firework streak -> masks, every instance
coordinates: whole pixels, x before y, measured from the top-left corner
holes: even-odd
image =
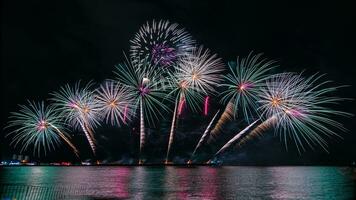
[[[215,119],[220,111],[221,110],[218,110],[208,125],[202,136],[199,141],[194,150],[191,156],[191,158],[194,156],[198,148],[201,146],[205,139],[208,135],[210,129],[212,125],[215,120]]]
[[[51,123],[48,122],[48,126],[49,125],[56,130],[59,136],[70,146],[77,157],[79,158],[79,151],[77,149],[70,141],[65,135],[65,134],[60,131],[56,126]]]
[[[84,133],[88,141],[94,155],[96,155],[96,148],[95,141],[94,141],[92,132],[89,132],[89,131],[83,123],[84,122],[79,121],[80,125],[81,126]]]
[[[221,153],[223,152],[238,140],[245,136],[252,127],[259,121],[261,120],[259,119],[255,121],[249,125],[244,129],[237,134],[224,145],[214,156],[216,157],[217,156]]]
[[[271,117],[261,123],[249,133],[239,141],[236,145],[236,146],[240,146],[239,147],[246,143],[247,141],[251,140],[256,137],[264,135],[262,134],[267,132],[265,131],[272,127],[276,125],[277,121],[277,118],[274,116]]]
[[[215,137],[220,133],[223,126],[226,122],[230,121],[233,117],[234,112],[233,111],[233,103],[231,102],[230,101],[226,107],[225,107],[224,111],[220,117],[218,121],[214,127],[211,131],[210,136],[208,143],[210,143],[214,138]]]
[[[141,153],[145,143],[145,128],[144,117],[142,101],[140,101],[140,155]]]
[[[209,99],[210,98],[208,95],[205,99],[204,104],[204,115],[207,116],[208,114]]]
[[[182,96],[179,95],[177,99],[176,99],[174,111],[172,121],[170,132],[168,146],[166,156],[165,162],[168,163],[169,155],[174,138],[174,133],[176,122],[177,114],[177,110],[178,104],[183,101],[183,100]],[[179,98],[179,102],[178,100]]]

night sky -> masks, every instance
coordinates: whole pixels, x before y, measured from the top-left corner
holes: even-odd
[[[50,98],[49,93],[57,90],[66,83],[72,84],[80,80],[84,82],[92,81],[99,83],[108,78],[114,78],[114,65],[124,61],[123,52],[129,52],[129,41],[142,24],[151,19],[166,19],[184,26],[195,40],[223,58],[225,63],[235,60],[237,56],[247,56],[251,50],[257,53],[263,52],[267,58],[277,60],[280,66],[278,71],[300,71],[305,70],[305,74],[312,74],[316,72],[326,73],[328,79],[333,80],[336,85],[352,85],[342,89],[337,95],[343,97],[354,98],[356,81],[355,42],[355,12],[351,4],[327,4],[322,1],[312,4],[308,3],[283,1],[274,3],[249,1],[219,1],[215,2],[203,1],[171,0],[146,2],[141,1],[60,1],[55,3],[51,1],[9,1],[2,1],[1,34],[1,90],[2,94],[1,115],[1,146],[2,158],[11,158],[12,153],[19,153],[8,145],[9,140],[4,138],[6,124],[10,112],[18,110],[17,104],[26,104],[26,99],[39,101]],[[226,164],[349,164],[356,159],[356,138],[355,129],[356,119],[352,118],[338,118],[349,131],[342,134],[344,139],[330,139],[329,154],[319,149],[307,151],[300,156],[292,144],[287,151],[282,142],[271,133],[260,139],[252,141],[242,148],[223,155]],[[138,124],[135,120],[130,126],[119,129],[104,125],[96,131],[100,159],[112,162],[130,162],[138,156]],[[202,118],[200,114],[192,115],[185,115],[178,126],[175,143],[171,155],[172,160],[178,162],[188,158],[190,154],[217,106],[213,106],[210,116]],[[159,162],[165,157],[171,114],[154,128],[148,131],[147,145],[145,150],[147,159],[151,162]],[[243,124],[234,121],[225,128],[224,136],[210,146],[205,146],[199,151],[200,159],[204,160],[226,142]],[[70,150],[64,146],[49,154],[44,160],[75,160]],[[90,150],[82,133],[73,131],[74,142],[80,149],[83,159],[90,158]],[[337,108],[354,114],[356,108],[355,101],[347,101]]]

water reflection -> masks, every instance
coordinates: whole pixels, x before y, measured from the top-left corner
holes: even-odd
[[[351,168],[323,167],[221,167],[217,168],[211,167],[196,167],[192,168],[176,167],[10,167],[5,167],[1,169],[0,184],[0,199],[12,198],[19,199],[135,199],[143,200],[148,199],[177,199],[181,200],[190,199],[253,199],[257,198],[270,199],[324,199],[326,195],[330,199],[353,199],[354,195],[355,179],[354,181],[355,171]]]

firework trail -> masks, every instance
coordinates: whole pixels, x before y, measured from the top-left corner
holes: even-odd
[[[204,115],[207,116],[208,114],[209,99],[211,97],[207,96],[204,101]]]
[[[105,119],[108,124],[109,120],[111,124],[120,126],[121,122],[125,124],[128,119],[129,121],[134,113],[132,112],[134,103],[133,95],[131,94],[130,90],[124,87],[119,85],[118,83],[111,80],[108,80],[99,87],[96,91],[95,97],[98,105],[100,114],[101,114],[103,119]]]
[[[201,47],[193,50],[192,54],[186,55],[180,60],[175,72],[170,74],[169,78],[172,91],[168,94],[171,95],[176,96],[174,113],[173,114],[168,145],[167,150],[166,159],[166,163],[168,162],[170,150],[173,142],[175,126],[177,114],[177,107],[179,108],[178,113],[181,113],[181,109],[180,102],[186,102],[189,107],[194,111],[198,110],[199,104],[203,100],[203,95],[207,95],[214,92],[214,86],[218,84],[221,79],[220,74],[223,70],[223,64],[219,58],[215,54],[210,56],[209,50],[203,50],[203,47]]]
[[[277,118],[274,116],[273,116],[262,122],[255,128],[238,142],[238,143],[235,145],[239,147],[246,143],[247,141],[251,140],[256,137],[261,136],[262,136],[264,132],[265,134],[267,130],[275,126],[277,122]]]
[[[200,139],[193,152],[191,156],[192,159],[195,154],[198,148],[202,145],[205,140],[206,136],[207,137],[211,127],[217,116],[220,111],[221,110],[218,110],[208,125]],[[191,162],[191,160],[189,160],[188,163],[189,165]]]
[[[171,147],[172,143],[173,145],[174,136],[174,132],[176,124],[177,108],[178,102],[177,100],[175,103],[175,106],[173,114],[172,122],[170,132],[168,146],[166,155],[165,164],[168,164],[169,163],[168,159]],[[183,100],[178,101],[181,102]]]
[[[55,149],[55,146],[58,146],[62,139],[71,148],[77,157],[79,157],[78,151],[74,145],[69,141],[70,137],[64,131],[64,124],[60,117],[57,116],[54,107],[45,107],[44,102],[36,103],[28,101],[29,105],[20,105],[21,109],[19,112],[13,112],[8,125],[7,128],[14,128],[16,129],[5,136],[13,135],[12,142],[9,144],[16,146],[21,143],[23,145],[20,152],[22,152],[28,149],[30,145],[34,145],[33,153],[37,152],[40,157],[41,147],[46,155],[47,150],[51,151]]]
[[[237,134],[231,139],[221,148],[219,150],[214,156],[215,157],[219,155],[219,154],[223,152],[238,140],[245,136],[248,132],[260,119],[259,119],[255,121],[249,125],[244,129]]]
[[[215,137],[220,133],[224,124],[229,121],[232,120],[234,114],[233,107],[234,106],[233,103],[229,102],[227,106],[225,107],[224,111],[220,117],[218,121],[214,127],[211,131],[210,136],[208,143],[215,139],[213,138]]]
[[[130,41],[131,45],[130,49],[131,55],[134,58],[149,61],[156,66],[160,66],[165,68],[174,65],[182,55],[189,53],[193,48],[195,42],[190,35],[184,29],[179,27],[178,23],[170,23],[167,19],[166,21],[162,20],[158,21],[158,22],[154,20],[150,23],[148,22],[140,28],[139,32],[135,35],[134,39]]]
[[[181,115],[184,107],[185,101],[183,98],[179,103],[178,108],[178,115]]]
[[[139,62],[133,60],[135,59],[127,59],[127,63],[116,65],[117,70],[115,72],[118,81],[127,89],[134,101],[134,108],[139,108],[140,124],[140,155],[144,147],[145,141],[145,120],[152,124],[154,123],[154,119],[158,119],[158,117],[162,115],[162,111],[167,112],[169,111],[168,107],[162,102],[167,97],[166,88],[161,86],[167,85],[160,77],[161,71],[155,68],[148,62],[142,60]],[[142,161],[140,158],[139,162],[141,165]]]
[[[90,83],[81,88],[79,81],[74,87],[70,87],[68,84],[63,87],[57,92],[53,93],[53,98],[51,98],[52,101],[59,113],[58,114],[63,117],[68,124],[77,129],[81,129],[84,133],[86,137],[94,155],[96,154],[96,144],[93,132],[93,129],[99,125],[100,116],[99,111],[100,109],[92,91],[90,89],[91,84]]]

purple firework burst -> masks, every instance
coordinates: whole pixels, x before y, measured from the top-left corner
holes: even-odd
[[[149,61],[156,66],[167,67],[174,65],[180,56],[190,52],[193,48],[195,42],[190,35],[186,32],[184,28],[180,28],[177,23],[171,23],[167,20],[161,20],[157,22],[154,20],[150,23],[148,22],[141,27],[139,31],[135,36],[133,40],[130,41],[131,45],[130,49],[131,57],[135,60],[145,60]]]

